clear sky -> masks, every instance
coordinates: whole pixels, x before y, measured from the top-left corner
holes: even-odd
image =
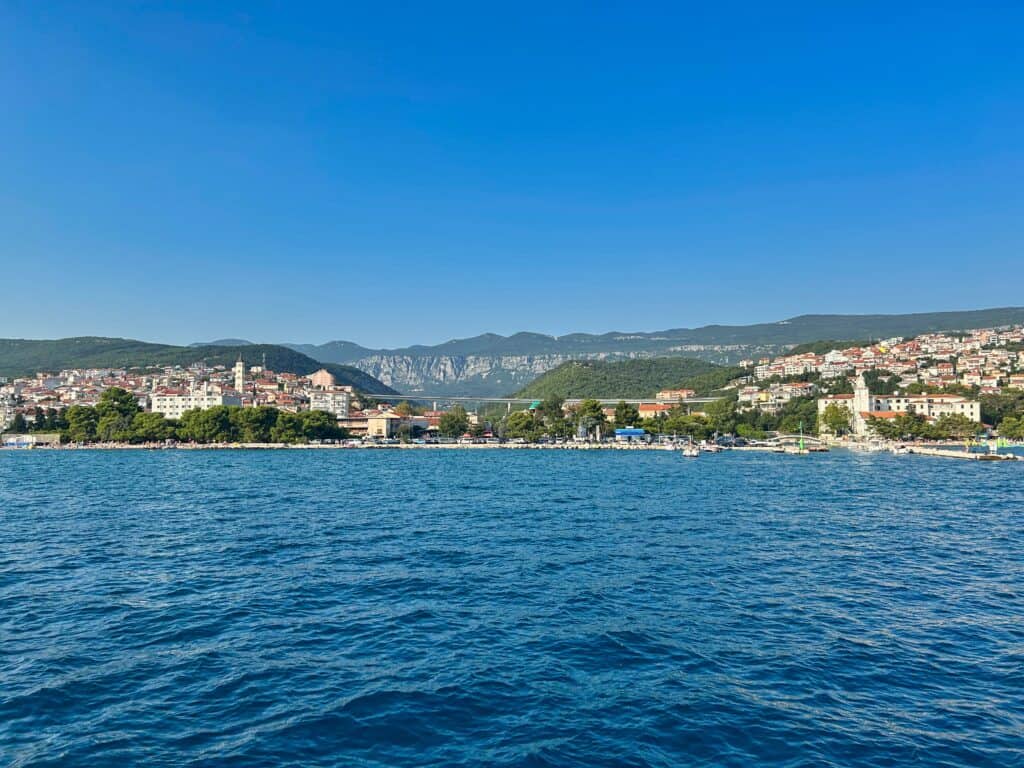
[[[1024,4],[1008,3],[442,3],[118,3],[9,0],[0,4],[0,337],[122,336],[179,343],[230,336],[262,341],[320,342],[344,338],[375,347],[435,342],[490,331],[595,332],[767,321],[810,312],[900,312],[1024,305]]]

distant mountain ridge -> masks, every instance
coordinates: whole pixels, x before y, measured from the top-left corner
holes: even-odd
[[[915,336],[923,333],[1024,324],[1024,306],[966,311],[893,315],[804,315],[778,322],[739,326],[713,325],[651,332],[551,335],[523,332],[507,336],[489,333],[434,345],[416,345],[395,349],[373,349],[348,341],[334,341],[323,344],[256,344],[240,339],[226,339],[184,347],[101,337],[82,337],[49,341],[0,339],[0,376],[13,376],[63,368],[187,364],[205,359],[210,364],[231,364],[240,354],[248,364],[258,364],[266,352],[268,367],[303,374],[322,366],[333,371],[341,383],[387,396],[396,393],[436,395],[499,396],[521,390],[538,377],[570,361],[616,361],[658,358],[696,358],[721,365],[732,365],[741,359],[780,354],[796,345],[834,339],[839,346],[846,340]]]
[[[14,377],[32,375],[38,372],[77,368],[149,367],[171,365],[186,366],[200,361],[210,365],[231,365],[240,357],[248,366],[265,364],[272,370],[306,375],[322,367],[332,372],[340,384],[352,386],[363,392],[390,394],[393,390],[360,369],[331,362],[323,363],[294,350],[280,345],[252,344],[237,346],[216,346],[206,345],[185,347],[151,343],[128,339],[100,337],[74,337],[56,340],[0,339],[0,376]]]
[[[622,360],[661,357],[694,357],[720,364],[733,364],[741,359],[780,354],[792,346],[822,340],[881,339],[896,336],[915,336],[923,333],[1018,324],[1024,324],[1024,306],[964,311],[883,315],[802,315],[778,322],[739,326],[715,325],[650,332],[610,332],[603,334],[574,333],[558,337],[526,331],[507,336],[489,333],[430,346],[418,345],[394,349],[371,349],[350,341],[334,341],[319,345],[288,343],[289,347],[316,359],[352,365],[404,392],[496,396],[520,389],[538,376],[572,360]]]
[[[247,340],[230,338],[226,339],[222,339],[206,342],[194,342],[188,346],[192,347],[229,346],[231,347],[246,346],[252,345],[255,343]]]

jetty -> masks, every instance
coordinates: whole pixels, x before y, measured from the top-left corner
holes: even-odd
[[[905,452],[910,454],[979,461],[1013,461],[1024,460],[1024,458],[1013,454],[1001,454],[993,452],[975,452],[945,448],[939,448],[919,446],[906,446]]]

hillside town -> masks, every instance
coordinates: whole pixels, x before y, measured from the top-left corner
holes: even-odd
[[[980,394],[998,394],[1003,387],[1024,388],[1023,356],[1020,348],[1024,343],[1024,326],[1001,329],[979,329],[958,334],[948,333],[924,334],[908,340],[897,337],[862,346],[854,346],[817,353],[812,351],[769,358],[742,361],[740,365],[753,369],[756,380],[816,374],[824,380],[859,374],[869,370],[883,369],[901,377],[901,383],[906,386],[917,383],[942,387],[954,385],[977,387]]]
[[[794,399],[819,395],[817,402],[819,418],[831,404],[849,411],[851,433],[859,438],[871,436],[875,420],[890,420],[911,412],[931,422],[943,417],[958,416],[982,423],[979,396],[1001,394],[1007,390],[1024,390],[1024,326],[972,330],[961,333],[930,333],[907,339],[896,337],[869,344],[784,355],[773,359],[745,360],[740,365],[754,373],[738,390],[739,406],[774,413]],[[863,375],[883,371],[889,376],[885,392],[871,393]],[[852,391],[829,393],[833,389],[846,389],[848,379],[854,384]],[[819,419],[819,428],[827,430]]]
[[[868,437],[877,419],[891,419],[912,412],[929,421],[952,415],[982,423],[979,396],[1024,389],[1024,326],[930,334],[910,339],[892,338],[864,345],[805,345],[814,348],[777,357],[742,361],[743,373],[715,396],[734,397],[737,410],[776,415],[794,401],[817,400],[818,424],[830,405],[847,409],[851,435]],[[115,388],[131,393],[140,410],[178,421],[188,412],[223,406],[250,407],[268,406],[287,413],[319,411],[329,414],[349,436],[386,440],[403,434],[436,434],[446,410],[409,407],[407,403],[377,403],[362,397],[352,387],[338,385],[330,372],[322,369],[308,375],[274,371],[238,360],[233,366],[199,364],[148,369],[74,369],[0,381],[0,429],[28,430],[73,406],[96,406],[105,391]],[[649,399],[636,403],[636,422],[650,424],[667,417],[698,394],[691,388],[662,389]],[[886,376],[884,392],[872,392],[865,377],[882,372]],[[602,409],[609,422],[617,419],[614,407]],[[686,412],[701,416],[701,405],[694,404]],[[467,423],[476,427],[476,414],[465,413]]]

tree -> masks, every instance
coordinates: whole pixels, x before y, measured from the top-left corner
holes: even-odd
[[[43,430],[51,432],[58,431],[63,431],[67,425],[64,413],[53,408],[47,408],[44,413],[41,409],[37,410],[37,416],[36,421],[33,425],[33,431],[41,431]]]
[[[898,433],[893,419],[886,419],[870,415],[866,417],[866,425],[869,431],[878,437],[885,439],[898,439],[901,437]]]
[[[318,440],[335,439],[347,436],[347,432],[338,426],[336,419],[332,414],[321,410],[304,411],[299,415],[302,425],[302,433],[305,438]]]
[[[549,396],[543,400],[535,410],[535,416],[539,418],[549,425],[553,422],[564,420],[564,399],[556,396]]]
[[[890,371],[883,369],[871,369],[863,372],[864,380],[870,392],[880,395],[893,394],[897,389],[899,385],[899,377],[894,374]]]
[[[1024,391],[1017,389],[1008,389],[999,394],[989,395],[983,395],[979,398],[981,403],[981,415],[982,421],[999,427],[1004,418],[1011,416],[1021,417],[1024,413]]]
[[[588,436],[593,432],[596,433],[606,423],[607,419],[600,401],[593,399],[585,399],[579,403],[575,411],[575,422],[578,427],[585,431]]]
[[[174,430],[161,413],[138,412],[131,421],[131,442],[157,442],[165,440],[171,437]]]
[[[931,430],[934,437],[938,439],[952,439],[963,440],[974,436],[981,430],[981,425],[962,414],[944,414],[937,419]]]
[[[1014,416],[1006,416],[999,425],[999,436],[1015,440],[1020,439],[1024,439],[1024,416],[1020,417]]]
[[[869,429],[875,434],[885,439],[897,440],[924,437],[928,431],[928,425],[925,417],[912,411],[899,414],[891,419],[868,416],[867,420]]]
[[[101,419],[106,416],[115,415],[133,418],[136,413],[140,412],[141,408],[133,395],[122,388],[112,387],[103,392],[96,406],[97,415]]]
[[[551,396],[544,399],[534,411],[534,416],[539,422],[538,427],[543,426],[543,431],[556,436],[568,436],[572,430],[572,424],[565,418],[564,399],[555,396]]]
[[[68,440],[81,443],[93,441],[96,437],[97,421],[97,413],[95,408],[78,405],[68,407],[66,414],[67,427],[66,436]]]
[[[830,433],[837,436],[843,435],[849,432],[851,427],[852,415],[850,410],[846,407],[834,402],[827,405],[822,413],[819,429]]]
[[[515,438],[533,439],[536,428],[535,416],[532,412],[523,410],[525,411],[516,411],[508,415],[506,419],[505,432],[506,437]]]
[[[696,440],[703,440],[709,438],[714,430],[706,417],[699,415],[686,413],[680,406],[671,410],[660,426],[664,433],[679,435],[686,435]]]
[[[306,439],[304,431],[304,426],[303,419],[297,414],[284,411],[279,411],[277,417],[276,422],[270,433],[271,442],[288,443],[297,443],[302,442]]]
[[[469,420],[468,415],[465,410],[461,405],[456,405],[440,417],[439,424],[439,432],[443,435],[450,437],[458,437],[464,434],[468,430],[469,424]]]
[[[227,406],[215,406],[209,409],[201,410],[196,409],[184,412],[181,417],[178,428],[178,436],[183,440],[201,443],[228,442],[234,442],[238,440],[238,435],[233,424],[232,413],[238,409]]]
[[[402,443],[406,443],[422,434],[422,428],[414,425],[408,422],[402,422],[395,433]]]
[[[120,414],[114,411],[110,411],[99,417],[96,427],[96,438],[102,441],[117,442],[129,442],[132,437],[132,427],[133,417]]]
[[[620,401],[615,408],[614,417],[614,425],[619,428],[632,427],[640,422],[640,414],[638,409],[635,405],[629,404],[624,401]]]
[[[736,436],[751,440],[760,440],[766,438],[766,433],[765,432],[745,423],[739,423],[736,428]]]
[[[16,433],[24,433],[28,431],[28,425],[23,413],[17,413],[12,421],[8,431]]]
[[[721,433],[732,433],[736,427],[736,402],[731,398],[723,398],[714,401],[708,404],[705,410],[706,415],[709,422],[714,431]]]
[[[47,430],[49,427],[46,411],[41,407],[37,407],[31,427],[31,431],[38,432]]]
[[[669,416],[664,412],[660,412],[652,415],[651,417],[643,419],[641,424],[642,428],[650,434],[662,434],[668,431],[666,428]]]
[[[812,398],[794,398],[788,402],[779,414],[778,431],[785,433],[794,434],[800,431],[812,434],[817,431],[817,401]]]
[[[245,443],[261,443],[270,442],[270,434],[277,420],[278,412],[275,408],[263,406],[248,408],[233,408],[230,415],[234,430],[239,441]]]
[[[113,387],[103,392],[95,408],[97,417],[96,436],[99,440],[123,442],[129,441],[132,437],[132,423],[135,416],[141,409],[136,399],[130,392],[118,387]]]

